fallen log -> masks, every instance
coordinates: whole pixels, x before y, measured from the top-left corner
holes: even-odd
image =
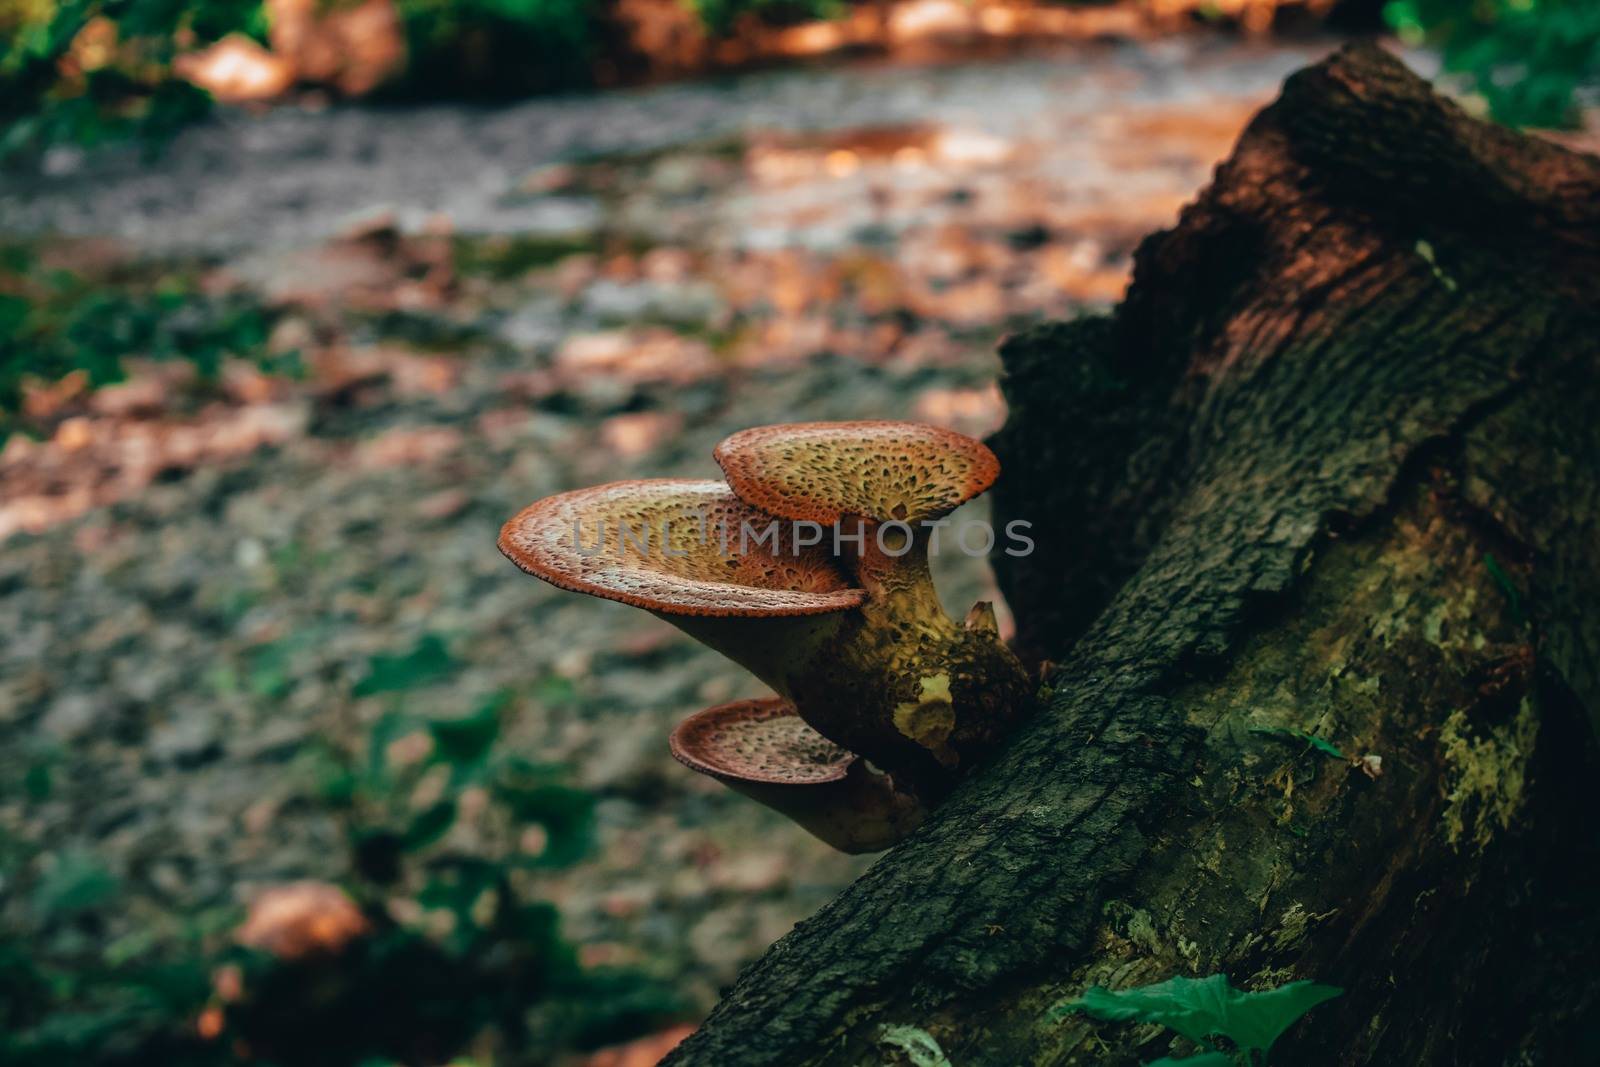
[[[1136,1064],[1193,1049],[1163,1028],[1056,1015],[1049,1009],[1095,985],[1117,988],[1221,972],[1249,990],[1310,978],[1345,990],[1294,1027],[1273,1050],[1274,1062],[1304,1065],[1600,1063],[1599,872],[1600,541],[1600,161],[1471,118],[1378,48],[1357,45],[1291,77],[1177,225],[1142,244],[1128,296],[1112,315],[1034,329],[1003,346],[1010,420],[992,443],[1003,461],[996,518],[1033,522],[1034,554],[994,559],[1026,659],[1045,663],[1045,707],[911,837],[746,971],[705,1023],[667,1062],[706,1065],[913,1062],[975,1064]]]

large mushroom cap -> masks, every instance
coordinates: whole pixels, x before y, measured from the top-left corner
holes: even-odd
[[[952,431],[919,423],[885,421],[781,424],[750,429],[730,435],[713,452],[738,498],[759,509],[791,519],[830,524],[852,514],[879,521],[899,520],[912,523],[938,517],[987,490],[999,474],[999,461],[983,443]]]
[[[783,785],[816,785],[843,779],[856,756],[823,737],[801,719],[791,704],[779,697],[730,702],[704,709],[684,720],[670,735],[669,744],[673,756],[691,769],[726,781]]]
[[[524,571],[562,588],[622,602],[671,615],[765,617],[813,615],[849,609],[863,602],[865,591],[851,587],[820,546],[795,549],[791,526],[743,503],[719,481],[660,479],[613,483],[552,496],[529,505],[503,526],[498,543],[502,552]],[[755,542],[777,521],[778,537]],[[647,528],[649,543],[642,551],[637,542]],[[622,529],[630,530],[633,540],[624,541]],[[743,538],[745,522],[752,532]]]

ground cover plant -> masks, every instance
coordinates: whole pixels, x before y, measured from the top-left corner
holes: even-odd
[[[191,916],[179,931],[135,930],[106,943],[100,917],[124,889],[92,850],[64,850],[38,878],[21,880],[35,929],[0,933],[0,1060],[19,1066],[166,1062],[199,1066],[240,1062],[323,1065],[457,1061],[452,1057],[542,1048],[584,1049],[649,1032],[683,1013],[683,1001],[671,989],[637,969],[581,966],[552,905],[530,893],[525,874],[570,865],[591,847],[593,797],[571,786],[562,771],[504,751],[500,723],[516,711],[517,694],[499,691],[460,719],[432,720],[406,713],[406,691],[440,681],[459,668],[441,638],[428,634],[409,649],[374,657],[353,695],[383,697],[390,705],[355,749],[330,742],[307,749],[299,763],[311,801],[334,813],[349,852],[351,877],[341,889],[322,883],[295,883],[257,901],[247,916],[229,907]],[[20,787],[39,803],[51,797],[51,762],[40,759]]]

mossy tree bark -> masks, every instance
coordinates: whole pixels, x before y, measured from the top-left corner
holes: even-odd
[[[1599,872],[1600,507],[1600,161],[1472,120],[1377,48],[1353,47],[1291,78],[1177,226],[1143,243],[1128,297],[1113,315],[1033,330],[1004,346],[1011,419],[994,443],[1004,465],[998,517],[1034,521],[1035,554],[996,560],[1028,656],[1049,662],[1046,707],[899,848],[750,968],[672,1064],[898,1063],[880,1028],[903,1023],[931,1033],[952,1064],[1134,1064],[1184,1050],[1156,1028],[1048,1018],[1048,1007],[1094,983],[1116,987],[1221,971],[1246,988],[1309,977],[1346,988],[1282,1039],[1273,1059],[1290,1064],[1567,1064],[1600,1062]],[[1309,745],[1296,731],[1328,739],[1345,758]]]

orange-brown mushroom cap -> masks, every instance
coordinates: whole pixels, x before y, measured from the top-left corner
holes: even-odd
[[[804,423],[759,427],[737,432],[718,444],[713,453],[738,498],[761,510],[791,519],[830,524],[852,515],[880,521],[898,520],[913,523],[943,515],[988,489],[999,475],[999,461],[982,442],[950,430],[918,423],[887,421]]]
[[[684,720],[670,735],[670,750],[680,762],[789,817],[814,836],[842,851],[853,853],[877,851],[896,843],[921,823],[927,811],[917,796],[897,790],[892,778],[875,770],[863,759],[823,737],[801,719],[792,704],[778,697],[737,701],[705,709]]]
[[[776,697],[736,701],[700,710],[680,723],[670,735],[669,745],[674,758],[694,770],[726,781],[780,785],[816,785],[843,780],[856,756],[823,737],[801,719],[791,703]]]
[[[503,526],[498,542],[500,550],[522,570],[559,587],[671,615],[761,617],[817,615],[860,606],[866,593],[850,585],[820,546],[796,549],[791,526],[743,503],[720,481],[656,479],[614,483],[551,496],[526,507]],[[756,542],[776,520],[778,537]]]

